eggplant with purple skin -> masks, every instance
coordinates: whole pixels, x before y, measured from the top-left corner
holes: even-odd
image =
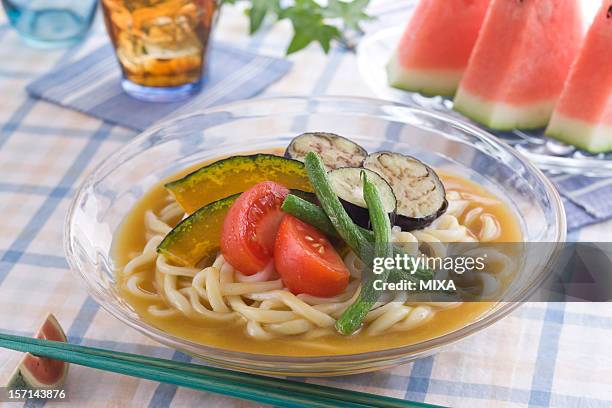
[[[378,152],[369,155],[363,162],[363,167],[377,173],[389,183],[397,199],[397,212],[395,224],[406,231],[421,229],[429,225],[446,211],[448,204],[443,184],[434,170],[416,158],[392,152]]]
[[[381,176],[374,172],[363,168],[339,168],[328,172],[328,176],[332,187],[346,211],[354,222],[361,227],[370,229],[370,220],[368,208],[363,195],[363,180],[361,174],[365,172],[368,180],[376,186],[380,195],[383,205],[384,211],[389,214],[390,219],[392,226],[395,216],[397,202],[393,191],[390,185]]]
[[[318,132],[313,132],[309,133],[304,133],[294,138],[288,146],[285,152],[285,157],[297,160],[303,162],[306,154],[312,151],[320,155],[327,170],[331,170],[344,167],[360,167],[363,161],[368,154],[366,150],[354,142],[341,136],[332,133]]]

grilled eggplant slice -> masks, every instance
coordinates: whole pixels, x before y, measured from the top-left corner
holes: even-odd
[[[364,228],[370,228],[370,220],[367,205],[363,196],[363,182],[360,174],[365,171],[368,180],[376,185],[382,200],[384,209],[389,215],[392,223],[394,222],[397,201],[391,186],[381,176],[374,172],[363,168],[340,168],[331,171],[328,173],[331,185],[349,215],[355,223]]]
[[[313,151],[320,155],[327,169],[331,170],[344,167],[360,167],[367,155],[367,151],[357,144],[348,139],[332,133],[314,132],[302,134],[294,138],[288,146],[285,152],[285,157],[301,161],[303,162],[304,158],[308,152]]]
[[[443,184],[434,170],[416,158],[392,152],[379,152],[368,155],[362,166],[379,174],[390,184],[397,199],[397,213],[395,224],[407,231],[424,228],[445,212],[448,205]]]

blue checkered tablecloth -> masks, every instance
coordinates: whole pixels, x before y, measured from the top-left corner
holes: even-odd
[[[124,325],[99,308],[69,271],[63,255],[62,236],[64,218],[73,190],[90,168],[134,136],[135,132],[27,96],[24,87],[34,79],[54,68],[80,58],[108,41],[99,20],[87,41],[71,49],[41,51],[26,47],[4,21],[0,21],[0,213],[5,215],[0,224],[0,330],[29,336],[47,312],[54,312],[67,331],[70,342],[187,361],[187,356],[157,344]],[[534,303],[525,305],[495,325],[431,357],[391,369],[368,374],[305,381],[455,407],[545,407],[610,407],[612,398],[612,304],[556,304]],[[236,407],[255,405],[233,399],[76,366],[72,365],[66,387],[73,405],[90,407],[169,406]],[[292,94],[315,95],[332,94],[373,96],[359,78],[353,54],[335,48],[327,58],[315,47],[293,57],[293,69],[265,91],[265,95]],[[226,9],[215,34],[223,41],[271,55],[281,56],[287,40],[288,27],[281,24],[253,38],[247,38],[246,18],[239,9]],[[571,232],[571,240],[608,241],[612,239],[612,221]],[[0,350],[0,386],[4,383],[20,357],[18,353]]]

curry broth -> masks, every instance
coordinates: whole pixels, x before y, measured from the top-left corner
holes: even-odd
[[[140,253],[146,244],[144,220],[146,210],[160,211],[167,203],[168,193],[164,190],[163,181],[147,192],[128,214],[114,237],[112,253],[118,272],[117,281],[120,294],[146,322],[170,334],[197,343],[229,350],[271,355],[294,356],[313,356],[351,354],[400,347],[428,340],[462,328],[485,313],[493,305],[485,302],[464,303],[453,309],[438,311],[430,321],[410,331],[386,333],[378,336],[370,336],[358,333],[351,336],[332,335],[310,340],[306,340],[298,337],[282,337],[266,340],[258,340],[248,337],[240,323],[227,323],[195,321],[181,315],[168,318],[153,316],[146,309],[152,305],[165,306],[163,301],[152,301],[139,298],[125,289],[125,279],[120,272],[129,260]],[[482,206],[485,211],[494,215],[502,227],[502,233],[496,242],[521,242],[521,229],[510,208],[505,204],[475,204],[471,203],[467,210],[476,205]],[[497,200],[493,195],[480,186],[468,180],[452,175],[439,172],[440,177],[448,190],[452,190],[469,193]],[[155,292],[155,267],[150,267],[145,273],[146,278],[140,286],[144,290]],[[202,166],[204,162],[176,174],[171,179],[177,179]],[[276,149],[273,153],[283,152]]]

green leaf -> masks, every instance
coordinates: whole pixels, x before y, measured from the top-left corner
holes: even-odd
[[[296,0],[294,6],[288,7],[280,14],[281,18],[286,18],[291,21],[294,31],[294,36],[287,50],[287,54],[291,54],[304,48],[313,42],[318,42],[326,53],[329,51],[332,39],[341,39],[341,32],[334,26],[325,23],[321,8],[318,4],[311,0]]]
[[[323,13],[326,18],[339,18],[343,20],[344,28],[349,29],[360,30],[360,22],[371,19],[373,18],[365,13],[365,9],[371,0],[355,0],[351,1],[337,0],[329,0],[328,4]]]
[[[251,0],[251,7],[247,11],[249,18],[249,28],[250,34],[257,32],[260,28],[265,18],[270,12],[274,13],[278,13],[280,9],[280,0]]]
[[[259,30],[268,16],[273,15],[279,20],[287,19],[291,21],[294,31],[294,35],[287,49],[287,55],[303,49],[313,42],[317,42],[326,53],[331,49],[331,41],[335,40],[344,41],[342,30],[360,30],[359,23],[372,18],[364,12],[370,0],[329,0],[327,5],[323,6],[314,0],[217,0],[219,7],[226,4],[249,4],[246,10],[249,20],[249,30],[251,35]]]
[[[294,53],[306,47],[313,41],[311,37],[303,33],[295,33],[286,51],[287,55]]]

